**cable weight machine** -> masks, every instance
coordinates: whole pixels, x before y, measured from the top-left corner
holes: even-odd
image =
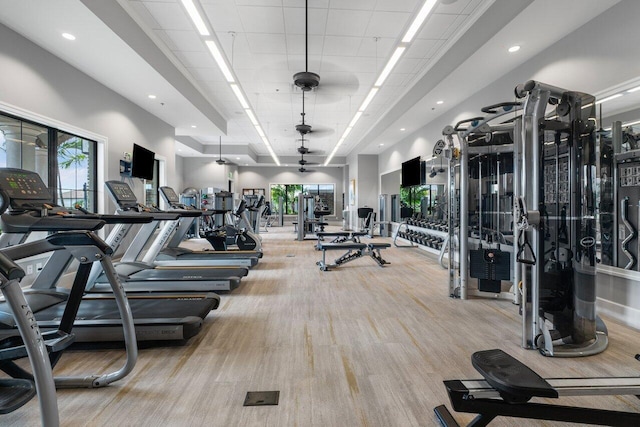
[[[522,134],[523,148],[520,181],[522,196],[517,200],[514,214],[518,232],[518,260],[522,282],[520,288],[522,296],[523,347],[537,349],[545,356],[568,357],[585,356],[599,353],[605,350],[608,342],[606,328],[595,312],[596,260],[596,156],[595,143],[596,137],[595,98],[588,94],[569,91],[534,81],[530,81],[516,87],[516,96],[524,99]],[[545,115],[549,106],[555,106],[553,114]]]
[[[458,176],[450,175],[448,183],[451,195],[457,192],[460,215],[460,226],[457,230],[457,236],[450,234],[448,242],[458,242],[459,270],[454,272],[456,266],[450,265],[449,296],[465,299],[470,296],[508,299],[519,304],[519,292],[515,289],[519,279],[515,265],[513,214],[513,201],[519,188],[517,170],[518,165],[519,119],[516,117],[503,123],[495,123],[495,119],[505,120],[508,115],[516,115],[522,105],[517,102],[505,102],[484,107],[482,111],[486,116],[462,120],[454,126],[448,126],[442,131],[449,144],[449,151],[456,153],[450,157],[450,171],[458,168]],[[453,134],[458,138],[459,152],[454,151]],[[511,290],[502,291],[503,282],[511,282]],[[470,279],[477,283],[477,287],[469,287]],[[450,190],[452,186],[458,188],[454,191]],[[456,205],[449,209],[457,209]]]

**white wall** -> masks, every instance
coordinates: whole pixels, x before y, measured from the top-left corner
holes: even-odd
[[[40,117],[45,124],[58,123],[61,130],[70,130],[83,136],[82,129],[106,138],[105,157],[101,162],[106,179],[119,179],[119,161],[125,152],[132,152],[133,142],[155,152],[166,160],[167,183],[172,186],[176,175],[174,148],[174,128],[33,43],[4,26],[0,24],[0,68],[2,75],[0,79],[0,103],[16,109],[12,112],[24,110],[25,114]],[[143,187],[140,180],[133,179],[134,191],[142,201]],[[114,207],[110,202],[106,207],[107,212],[113,211]],[[104,197],[103,188],[98,188],[100,196]]]
[[[378,212],[379,183],[378,164],[378,155],[358,155],[358,172],[356,184],[357,188],[356,207],[363,207],[365,206],[374,208],[374,212]]]
[[[216,163],[217,157],[186,157],[182,159],[183,174],[182,177],[182,187],[178,188],[178,192],[187,187],[193,187],[198,189],[207,188],[217,188],[227,191],[230,179],[232,182],[232,191],[238,192],[238,176],[237,172],[238,166],[228,164],[220,165]]]

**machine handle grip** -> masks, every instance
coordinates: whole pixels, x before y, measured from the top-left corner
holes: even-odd
[[[456,131],[458,131],[465,130],[460,128],[460,125],[467,123],[470,123],[479,121],[484,120],[484,117],[475,117],[473,118],[467,119],[459,121],[454,127],[455,132]]]
[[[490,105],[482,108],[481,111],[484,113],[491,114],[495,114],[498,112],[497,109],[502,108],[506,111],[508,111],[513,107],[517,107],[522,105],[522,103],[520,102],[515,102],[511,101],[509,102],[503,102]],[[506,108],[509,107],[511,108]]]

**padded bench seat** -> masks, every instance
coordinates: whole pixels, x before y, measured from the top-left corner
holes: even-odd
[[[325,238],[334,237],[329,243],[340,243],[350,241],[352,241],[356,243],[360,243],[360,237],[367,235],[367,232],[355,231],[342,231],[326,232],[320,231],[316,233],[319,242],[315,245],[316,250],[320,250],[320,243],[325,241]]]

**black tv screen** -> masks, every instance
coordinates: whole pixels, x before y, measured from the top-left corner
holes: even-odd
[[[148,180],[152,180],[154,173],[154,167],[155,153],[134,143],[131,170],[131,176]]]
[[[422,184],[421,179],[421,165],[420,156],[402,163],[401,187],[403,188],[420,185]]]

